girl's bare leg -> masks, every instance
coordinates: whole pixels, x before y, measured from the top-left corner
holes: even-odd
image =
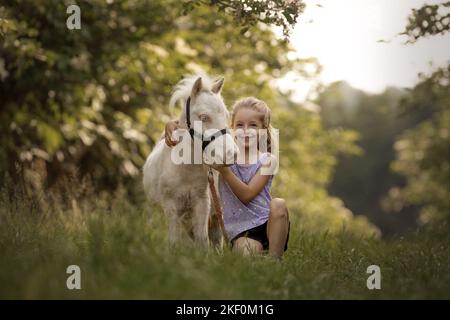
[[[258,254],[262,253],[263,249],[263,248],[262,244],[258,241],[250,238],[244,237],[240,237],[234,241],[233,246],[233,251],[238,252],[246,256],[249,255],[254,254]]]
[[[289,220],[288,211],[286,205],[285,200],[280,198],[273,198],[270,205],[270,211],[268,223],[267,228],[267,234],[269,241],[269,255],[280,259],[284,252],[284,249],[287,238],[289,225]]]

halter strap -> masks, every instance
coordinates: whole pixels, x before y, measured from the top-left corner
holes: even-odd
[[[191,97],[189,96],[186,102],[186,122],[188,129],[191,129],[190,114],[190,107]]]
[[[225,128],[216,132],[207,139],[209,140],[205,140],[204,137],[203,133],[202,135],[202,150],[206,150],[204,149],[213,141],[218,137],[225,134],[229,133],[229,129]]]

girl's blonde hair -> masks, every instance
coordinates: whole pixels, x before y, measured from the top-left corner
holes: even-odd
[[[263,128],[267,130],[267,151],[272,153],[273,147],[272,135],[271,116],[271,110],[265,102],[254,97],[246,97],[235,102],[232,108],[231,121],[232,126],[234,126],[235,116],[239,110],[244,109],[249,109],[253,110],[262,114],[262,118],[261,119],[263,123]]]

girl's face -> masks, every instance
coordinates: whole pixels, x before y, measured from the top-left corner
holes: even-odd
[[[260,112],[247,108],[242,109],[238,110],[234,117],[233,127],[235,135],[235,138],[240,149],[243,148],[247,149],[258,141],[258,130],[263,128],[263,119],[262,121],[264,115]]]

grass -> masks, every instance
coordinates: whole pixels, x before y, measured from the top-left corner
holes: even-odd
[[[56,207],[43,209],[22,199],[12,201],[3,193],[0,205],[0,299],[422,299],[450,299],[450,229],[446,223],[435,229],[419,231],[406,237],[379,240],[356,238],[344,232],[333,235],[302,230],[300,218],[293,216],[289,248],[281,264],[267,257],[242,257],[225,248],[224,252],[202,251],[190,243],[170,250],[167,245],[165,220],[159,210],[149,210],[144,204],[137,206],[128,203],[122,193],[109,200],[99,199],[79,203],[73,202],[70,208]],[[66,285],[66,267],[73,264],[80,266],[82,290],[67,290]],[[367,267],[373,263],[381,267],[381,290],[367,290]]]

